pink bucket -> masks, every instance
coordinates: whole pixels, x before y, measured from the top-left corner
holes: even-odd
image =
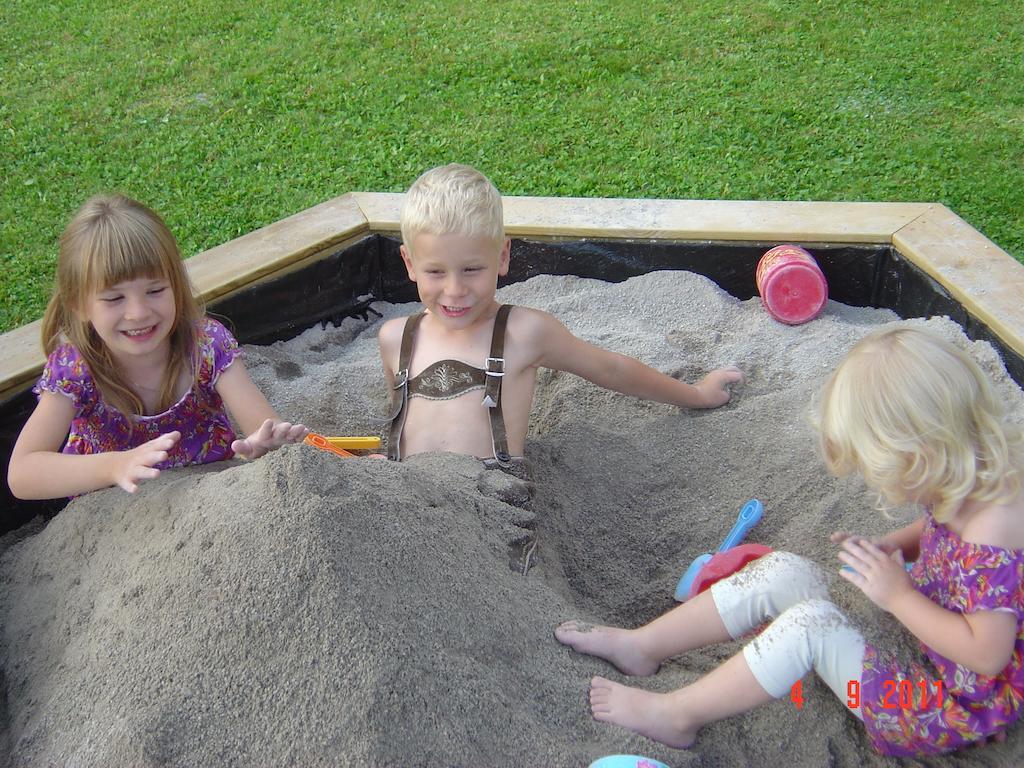
[[[763,305],[770,315],[780,322],[793,325],[804,323],[819,316],[828,298],[828,287],[826,279],[814,258],[804,249],[795,245],[785,244],[774,247],[765,253],[760,260],[756,272],[756,283]]]

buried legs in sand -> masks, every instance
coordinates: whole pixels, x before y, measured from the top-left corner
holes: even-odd
[[[825,597],[827,593],[823,576],[814,564],[790,553],[777,552],[766,556],[648,624],[632,630],[568,621],[555,630],[556,639],[579,652],[605,659],[627,675],[652,676],[664,660],[693,649],[738,638],[770,619],[776,620],[738,654],[691,685],[666,694],[653,693],[597,677],[591,680],[590,699],[593,718],[622,726],[675,748],[691,747],[701,726],[746,711],[788,693],[791,685],[813,667],[838,696],[845,697],[846,681],[859,678],[864,646],[860,636]]]

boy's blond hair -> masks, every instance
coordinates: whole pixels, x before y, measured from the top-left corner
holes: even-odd
[[[500,244],[504,239],[502,195],[487,177],[472,167],[460,164],[450,164],[428,170],[415,181],[406,194],[400,217],[401,232],[404,245],[411,253],[415,237],[420,234],[442,235],[455,234],[486,237]]]
[[[95,196],[86,201],[70,221],[61,237],[54,291],[46,309],[42,323],[42,345],[47,356],[65,339],[73,345],[86,362],[104,400],[124,414],[143,414],[143,405],[112,359],[109,351],[85,316],[87,305],[96,294],[115,284],[139,278],[166,279],[174,298],[176,315],[170,335],[171,351],[159,393],[158,408],[163,411],[177,400],[180,375],[184,370],[194,379],[199,370],[195,355],[195,326],[203,314],[194,295],[175,239],[159,215],[138,201],[116,194]]]
[[[906,327],[880,329],[866,336],[847,353],[822,390],[819,407],[812,419],[819,433],[821,451],[828,469],[839,477],[857,470],[882,499],[891,503],[919,502],[930,504],[936,521],[947,522],[966,500],[1007,501],[1020,491],[1021,430],[1003,420],[1003,409],[986,377],[968,353],[930,332]]]

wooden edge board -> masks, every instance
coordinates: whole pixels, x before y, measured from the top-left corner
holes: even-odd
[[[369,230],[366,220],[352,195],[343,195],[198,254],[185,262],[200,300],[208,302],[287,267],[333,248],[339,244]]]
[[[588,238],[655,240],[889,244],[934,278],[1017,353],[1024,356],[1024,267],[943,205],[923,203],[782,202],[504,197],[506,227],[510,236],[562,239]],[[202,301],[209,302],[302,266],[369,233],[398,233],[402,193],[354,192],[332,199],[187,259],[188,272]],[[39,376],[44,360],[39,343],[39,321],[0,335],[0,401]]]
[[[506,232],[512,237],[621,239],[699,241],[780,241],[847,243],[890,243],[892,233],[929,209],[928,203],[864,203],[783,201],[779,202],[520,197],[505,196],[503,200]],[[355,192],[355,196],[373,232],[399,232],[399,216],[404,194]]]
[[[4,334],[0,336],[0,357],[3,361],[0,373],[0,402],[4,401],[21,389],[38,378],[45,362],[40,343],[42,320],[36,320]]]
[[[1009,347],[1024,358],[1024,266],[1018,262],[945,206],[938,204],[893,233],[893,245],[897,251],[942,285],[966,310],[983,323]]]

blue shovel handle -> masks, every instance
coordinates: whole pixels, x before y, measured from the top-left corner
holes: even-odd
[[[761,518],[764,511],[763,505],[759,500],[751,499],[741,509],[736,522],[717,552],[724,552],[740,543],[749,531]],[[712,553],[706,553],[699,556],[692,561],[678,583],[674,595],[677,601],[682,602],[688,599],[691,587],[702,569],[712,558]]]
[[[750,530],[760,521],[764,511],[763,503],[756,499],[751,499],[741,509],[736,522],[717,551],[724,552],[739,544]]]

